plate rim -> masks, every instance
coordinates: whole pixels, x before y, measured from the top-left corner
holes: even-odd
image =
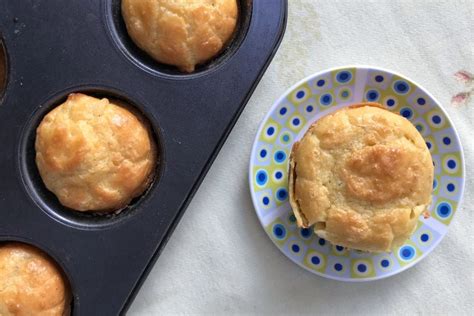
[[[309,75],[298,81],[283,92],[277,100],[273,103],[260,122],[253,142],[249,160],[248,173],[249,189],[253,207],[256,215],[260,224],[267,236],[285,257],[293,263],[314,275],[341,282],[354,283],[361,283],[382,280],[394,276],[411,268],[420,262],[435,249],[448,233],[451,223],[446,226],[446,231],[439,239],[435,241],[431,248],[415,260],[400,268],[380,276],[365,278],[346,278],[325,274],[315,270],[312,270],[305,266],[295,261],[284,253],[282,248],[272,239],[266,231],[261,219],[257,211],[257,202],[255,199],[255,195],[252,189],[253,185],[253,166],[252,159],[256,153],[259,136],[271,115],[275,110],[288,95],[298,87],[307,82],[319,76],[339,70],[348,69],[363,69],[381,71],[386,72],[404,79],[412,83],[419,89],[425,93],[433,100],[437,107],[445,116],[454,132],[454,134],[459,145],[459,151],[461,159],[462,168],[461,177],[461,190],[457,204],[457,208],[455,213],[462,208],[466,183],[466,172],[464,151],[462,143],[455,125],[440,101],[433,96],[430,92],[417,82],[395,71],[386,68],[361,64],[349,64],[325,69]],[[293,139],[291,145],[292,147],[296,139]],[[454,220],[455,214],[452,215]]]

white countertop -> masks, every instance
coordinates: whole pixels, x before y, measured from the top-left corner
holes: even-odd
[[[451,105],[451,96],[467,89],[453,78],[453,74],[462,68],[474,73],[474,1],[429,0],[409,1],[343,1],[289,0],[289,16],[286,34],[279,50],[203,183],[130,309],[129,315],[198,314],[421,314],[468,314],[474,310],[474,269],[473,210],[474,200],[472,168],[474,163],[474,100],[465,106],[455,107]],[[290,261],[273,244],[259,224],[250,199],[248,184],[248,165],[251,148],[259,123],[276,99],[289,87],[304,77],[327,68],[350,64],[366,64],[394,70],[422,85],[440,101],[449,114],[460,135],[464,148],[466,162],[467,184],[462,206],[457,212],[446,237],[428,257],[411,269],[388,279],[367,283],[349,284],[325,279],[307,272]]]

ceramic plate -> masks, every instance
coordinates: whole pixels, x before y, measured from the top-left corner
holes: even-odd
[[[313,273],[329,278],[344,281],[364,281],[380,279],[396,274],[414,265],[434,249],[444,236],[461,200],[465,179],[463,155],[459,138],[451,122],[439,103],[423,88],[407,78],[387,70],[370,67],[345,67],[325,71],[308,77],[291,88],[275,103],[260,125],[253,147],[250,161],[249,176],[251,195],[256,212],[263,227],[276,246],[293,262]],[[423,136],[431,153],[435,169],[435,176],[433,186],[433,197],[430,209],[431,216],[427,220],[420,216],[416,231],[405,244],[389,253],[374,254],[349,250],[317,237],[310,229],[301,229],[296,226],[296,221],[288,201],[288,160],[293,143],[301,138],[310,125],[320,117],[343,107],[363,101],[383,103],[392,112],[398,113],[411,121]]]

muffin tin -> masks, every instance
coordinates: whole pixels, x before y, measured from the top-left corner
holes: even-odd
[[[191,74],[184,74],[171,67],[159,64],[138,49],[128,37],[121,17],[119,0],[84,1],[0,1],[0,36],[4,43],[8,63],[6,88],[0,100],[0,140],[3,147],[0,156],[0,217],[0,241],[22,241],[35,245],[53,257],[63,269],[71,284],[73,296],[73,315],[111,315],[125,313],[182,215],[276,51],[286,27],[287,0],[241,0],[239,26],[231,44],[221,55]],[[62,102],[70,92],[84,92],[91,95],[125,101],[139,110],[152,126],[158,146],[160,160],[153,183],[146,193],[121,212],[104,216],[74,212],[60,205],[55,196],[44,187],[35,164],[34,139],[37,126],[46,113]]]

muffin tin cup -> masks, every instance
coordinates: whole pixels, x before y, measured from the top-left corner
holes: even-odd
[[[104,228],[131,217],[138,208],[140,203],[147,198],[148,192],[154,191],[159,184],[163,166],[160,162],[165,160],[166,155],[162,143],[162,138],[159,123],[151,111],[146,111],[144,107],[138,104],[145,104],[143,99],[141,103],[130,99],[125,92],[109,87],[94,85],[72,87],[62,91],[46,100],[32,115],[22,132],[19,151],[21,174],[25,190],[41,209],[54,218],[69,226],[85,229],[93,229]],[[147,190],[139,197],[134,199],[124,208],[107,212],[83,212],[75,211],[64,206],[60,203],[54,194],[47,189],[42,180],[35,162],[35,151],[36,129],[46,114],[59,105],[65,102],[68,95],[74,92],[78,92],[99,98],[107,98],[111,101],[125,107],[137,116],[148,127],[156,148],[158,161],[152,176],[152,180]]]
[[[240,5],[243,15],[233,41],[217,58],[191,74],[184,74],[146,58],[123,32],[123,21],[117,16],[119,1],[104,0],[100,1],[52,1],[44,2],[4,1],[0,3],[0,29],[8,55],[8,75],[6,88],[0,103],[0,140],[3,146],[0,156],[0,217],[0,241],[23,241],[39,247],[57,261],[69,279],[73,294],[73,315],[111,315],[125,313],[174,229],[276,51],[285,30],[287,6],[286,0],[251,1],[242,0]],[[37,126],[47,112],[62,102],[70,92],[81,92],[125,101],[139,111],[150,124],[158,147],[159,161],[154,180],[148,191],[120,213],[101,216],[80,213],[65,209],[43,185],[34,161],[34,140]]]
[[[235,32],[229,42],[216,57],[203,64],[197,64],[194,72],[190,73],[179,71],[176,67],[158,63],[146,53],[136,46],[128,34],[125,23],[121,16],[121,8],[120,6],[121,0],[105,0],[103,3],[103,11],[109,30],[109,34],[116,46],[131,62],[135,64],[143,70],[149,72],[150,74],[164,78],[175,79],[186,79],[199,77],[213,71],[218,70],[219,67],[227,62],[240,47],[248,32],[252,16],[253,0],[238,0],[239,16],[237,23]]]

